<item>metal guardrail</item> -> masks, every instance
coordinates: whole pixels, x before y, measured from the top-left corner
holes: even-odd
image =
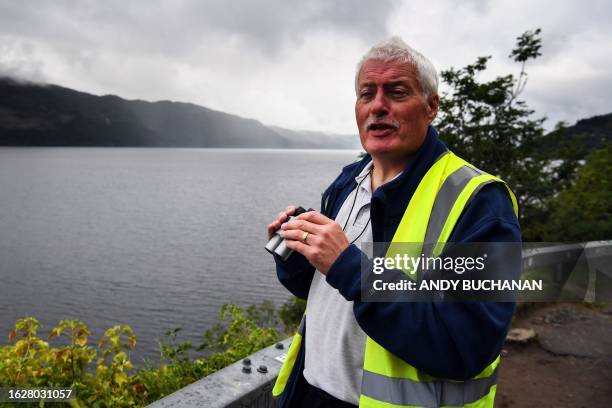
[[[276,404],[271,395],[271,391],[291,341],[290,338],[281,342],[282,347],[275,345],[259,351],[244,360],[234,363],[171,394],[151,404],[148,408],[164,408],[168,407],[185,408],[197,407],[214,408],[274,408]],[[597,301],[595,286],[598,277],[612,280],[612,241],[597,241],[583,244],[567,244],[527,249],[523,251],[523,269],[529,269],[545,267],[554,269],[555,280],[564,282],[580,262],[586,262],[589,274],[587,287],[582,295],[585,301]]]
[[[170,407],[189,408],[193,407],[218,408],[270,408],[275,407],[275,402],[272,397],[271,391],[291,341],[291,337],[275,345],[256,352],[245,359],[230,365],[179,390],[149,405],[149,408],[163,408]]]
[[[560,285],[562,289],[557,300],[593,302],[605,301],[610,299],[609,291],[612,281],[612,241],[594,241],[583,243],[562,244],[558,245],[524,249],[522,254],[523,260],[523,272],[539,268],[548,268],[552,273],[551,281]],[[586,275],[584,284],[577,285],[571,282],[570,276],[577,273]]]

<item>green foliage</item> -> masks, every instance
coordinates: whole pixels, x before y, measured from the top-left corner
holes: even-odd
[[[550,213],[545,222],[538,224],[543,239],[552,241],[560,238],[564,241],[582,241],[612,239],[612,143],[601,149],[591,152],[587,157],[586,164],[578,170],[576,179],[570,186],[549,200]]]
[[[279,334],[277,329],[272,327],[260,327],[252,320],[251,316],[245,315],[242,309],[234,305],[226,304],[221,307],[220,316],[222,323],[216,327],[205,332],[203,338],[203,342],[199,349],[206,351],[211,351],[217,353],[223,353],[231,362],[236,361],[240,358],[273,343],[279,339]]]
[[[252,321],[259,326],[268,327],[274,327],[278,325],[278,321],[277,314],[274,303],[268,300],[264,300],[260,305],[251,305],[247,310],[247,318]]]
[[[555,147],[546,150],[543,155],[551,170],[550,174],[553,182],[557,187],[556,191],[559,191],[570,186],[573,179],[584,158],[588,155],[589,149],[585,143],[580,142],[581,136],[574,136],[573,138],[567,139],[559,137],[559,141]],[[565,122],[561,122],[556,125],[555,130],[547,135],[546,138],[551,139],[564,134],[567,128]],[[549,144],[548,140],[543,143]]]
[[[541,47],[541,39],[539,36],[541,30],[539,28],[533,31],[527,31],[518,37],[517,38],[516,48],[511,53],[509,57],[514,59],[517,62],[523,63],[531,59],[536,58],[542,54],[539,51]]]
[[[297,331],[297,328],[305,311],[306,307],[306,301],[296,297],[294,297],[282,305],[279,311],[279,315],[280,319],[284,326],[285,333],[293,333]]]
[[[38,386],[57,387],[73,387],[77,398],[70,402],[73,407],[98,406],[128,407],[143,402],[134,388],[136,384],[129,374],[132,369],[132,365],[126,352],[134,347],[136,340],[128,326],[116,326],[106,331],[97,349],[88,344],[90,332],[85,324],[77,320],[61,320],[59,325],[51,330],[47,340],[57,339],[64,344],[54,348],[46,341],[36,336],[41,324],[33,317],[16,320],[15,329],[9,333],[8,344],[0,348],[0,384],[11,387],[34,387]],[[97,356],[95,370],[93,366]]]
[[[149,365],[137,375],[144,386],[149,401],[154,401],[179,389],[193,382],[278,341],[283,337],[276,328],[278,322],[274,305],[268,301],[264,301],[261,305],[249,307],[245,313],[241,308],[230,304],[222,305],[220,313],[220,322],[204,332],[202,344],[196,350],[202,353],[206,356],[193,359],[189,357],[188,352],[192,347],[189,342],[178,343],[176,337],[180,329],[176,329],[166,333],[166,342],[160,344],[161,357],[162,363],[159,367],[153,367]]]
[[[541,56],[541,29],[520,34],[509,57],[521,64],[518,76],[510,75],[500,76],[488,81],[479,81],[478,77],[486,71],[490,57],[480,57],[472,64],[460,69],[449,68],[440,74],[451,90],[441,97],[439,118],[437,126],[443,139],[452,150],[478,167],[505,180],[516,194],[519,201],[521,226],[524,241],[584,241],[611,238],[610,205],[610,147],[590,154],[585,167],[581,168],[591,147],[593,136],[579,132],[570,138],[564,137],[567,127],[565,123],[558,123],[554,131],[544,137],[542,124],[545,118],[533,118],[534,111],[528,108],[526,102],[518,98],[527,84],[526,62]]]
[[[177,335],[182,329],[177,327],[176,329],[165,332],[165,339],[159,342],[160,358],[159,365],[155,365],[149,361],[145,361],[145,367],[139,371],[138,378],[143,387],[143,392],[149,402],[159,399],[205,376],[201,363],[196,359],[192,359],[188,353],[192,348],[191,342],[178,342]]]
[[[529,223],[545,211],[543,199],[553,193],[554,186],[551,182],[551,176],[542,161],[539,144],[543,136],[543,118],[531,118],[534,111],[528,108],[524,100],[517,99],[528,81],[524,66],[528,60],[537,58],[540,54],[540,29],[528,31],[518,37],[515,49],[511,52],[510,57],[522,64],[518,78],[513,75],[500,76],[489,81],[478,81],[478,76],[486,70],[490,57],[480,57],[472,64],[460,69],[451,68],[441,72],[442,78],[451,90],[442,96],[440,104],[440,113],[437,126],[443,139],[452,150],[478,167],[505,180],[517,195],[521,209],[521,219],[525,238],[530,238]]]
[[[69,403],[73,408],[88,407],[123,407],[144,406],[191,383],[286,337],[289,333],[281,333],[278,328],[282,323],[287,327],[295,327],[303,312],[302,302],[293,300],[286,303],[278,314],[272,302],[266,301],[259,305],[250,306],[246,311],[234,305],[222,305],[220,312],[220,322],[204,332],[202,344],[195,351],[190,342],[178,342],[179,328],[167,332],[164,340],[159,343],[160,361],[156,366],[148,360],[142,369],[135,371],[128,353],[136,346],[137,340],[129,326],[119,325],[106,330],[101,340],[95,345],[90,344],[91,331],[83,322],[76,320],[62,320],[45,339],[38,336],[40,322],[32,317],[17,320],[14,329],[10,331],[7,345],[0,346],[0,385],[11,387],[74,387],[76,398]],[[19,406],[41,406],[37,403],[24,403]],[[56,346],[50,345],[51,340],[60,344]],[[200,351],[200,356],[189,355]],[[0,403],[0,407],[10,405]]]

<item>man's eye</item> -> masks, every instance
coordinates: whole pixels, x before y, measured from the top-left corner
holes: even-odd
[[[369,91],[364,91],[360,93],[360,98],[365,99],[371,98],[373,96],[373,92]]]
[[[391,90],[391,94],[396,97],[403,97],[408,95],[408,91],[404,89],[399,88],[398,90],[397,88]]]

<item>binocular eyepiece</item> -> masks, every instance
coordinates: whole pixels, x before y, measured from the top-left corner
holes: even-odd
[[[286,261],[293,251],[292,249],[288,248],[286,244],[286,240],[281,236],[277,230],[272,238],[268,242],[265,247],[268,252],[280,256],[283,261]],[[289,221],[290,220],[301,214],[306,212],[313,211],[313,209],[306,210],[301,207],[297,207],[294,213],[294,215],[289,217]]]

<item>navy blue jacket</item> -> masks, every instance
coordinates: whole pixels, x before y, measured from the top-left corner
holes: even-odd
[[[389,351],[420,370],[433,376],[459,380],[470,378],[482,371],[500,352],[514,312],[515,303],[468,302],[361,302],[361,251],[354,245],[350,245],[337,259],[328,272],[326,280],[348,300],[354,302],[354,312],[357,322],[366,334]],[[374,242],[390,242],[410,200],[422,178],[440,154],[447,150],[434,128],[430,127],[424,143],[400,176],[378,188],[372,195],[370,214]],[[448,242],[520,242],[520,228],[507,192],[498,182],[484,186],[475,196],[462,213]],[[275,256],[279,281],[295,296],[306,299],[315,270],[302,255],[295,253],[285,262]],[[364,159],[344,167],[341,173],[323,194],[322,211],[328,217],[334,219],[346,198],[356,187],[355,178],[372,158],[367,155]],[[303,366],[303,347],[286,390],[286,394],[298,392]],[[290,395],[283,395],[283,401],[293,399]],[[328,204],[323,208],[326,199]]]

